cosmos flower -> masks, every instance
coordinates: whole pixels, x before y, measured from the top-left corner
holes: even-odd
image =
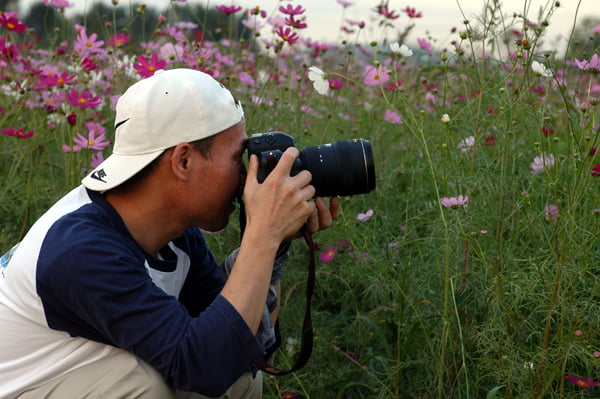
[[[308,76],[309,80],[313,83],[313,86],[318,93],[324,95],[328,93],[330,87],[328,79],[327,74],[320,69],[312,65],[308,70]]]
[[[321,253],[319,257],[319,260],[326,263],[332,261],[335,257],[337,253],[338,248],[333,246],[329,245],[328,245],[325,252]]]
[[[447,208],[456,208],[465,204],[469,201],[469,197],[467,196],[460,195],[457,197],[445,197],[440,199],[440,204]]]
[[[395,42],[390,44],[390,48],[393,53],[399,57],[409,57],[413,55],[413,51],[408,47],[404,44],[401,45],[397,42]]]
[[[6,135],[18,138],[28,138],[34,135],[35,131],[33,130],[30,131],[26,133],[23,127],[21,127],[16,130],[11,126],[6,129],[0,129],[1,132]]]
[[[387,122],[394,124],[402,124],[403,122],[400,115],[393,111],[389,109],[388,108],[385,112],[385,116],[384,117]]]
[[[381,85],[387,82],[390,78],[388,72],[388,68],[380,65],[376,67],[372,65],[368,65],[365,70],[363,74],[364,78],[364,83],[369,86]]]
[[[592,380],[592,378],[583,378],[578,376],[574,376],[568,375],[565,378],[572,383],[580,388],[584,390],[588,390],[592,387],[599,385],[599,383],[595,381]]]
[[[372,209],[370,209],[364,213],[359,213],[356,218],[357,218],[357,220],[364,222],[368,220],[373,216],[374,212]]]
[[[531,65],[531,69],[533,70],[536,75],[544,77],[552,77],[553,75],[552,70],[548,68],[543,64],[539,62],[534,60]]]
[[[554,158],[553,154],[547,154],[543,153],[540,155],[535,157],[533,161],[530,165],[530,170],[535,174],[543,174],[544,170],[553,166],[555,162],[555,158]]]

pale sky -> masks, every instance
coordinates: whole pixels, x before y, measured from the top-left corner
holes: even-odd
[[[339,33],[343,19],[364,20],[368,26],[362,33],[360,41],[382,40],[382,30],[368,29],[368,27],[374,28],[375,23],[370,23],[374,14],[371,10],[381,1],[377,0],[353,0],[353,5],[345,9],[335,0],[272,0],[268,1],[248,0],[188,0],[189,3],[207,4],[211,7],[218,5],[238,5],[244,7],[254,7],[258,4],[270,13],[280,6],[285,4],[302,5],[306,10],[308,28],[303,32],[303,36],[320,41],[338,42],[341,37]],[[413,21],[416,25],[408,38],[408,42],[415,42],[417,38],[425,38],[429,35],[437,40],[436,48],[449,47],[449,42],[458,36],[450,34],[451,27],[455,27],[459,30],[464,30],[463,19],[476,20],[482,13],[483,5],[493,2],[489,0],[389,0],[389,8],[402,15],[393,22],[398,31]],[[550,25],[546,34],[547,42],[557,43],[555,39],[559,36],[563,36],[562,42],[566,42],[575,20],[577,7],[579,4],[578,21],[587,16],[595,16],[600,19],[600,0],[560,0],[561,6],[550,19]],[[514,12],[524,14],[532,21],[538,21],[539,10],[548,8],[556,0],[501,0],[505,16],[511,21]],[[96,1],[100,1],[110,4],[110,0],[70,0],[79,11],[91,6]],[[401,10],[408,6],[413,7],[424,15],[421,19],[410,20]],[[136,0],[140,3],[167,5],[167,0]],[[22,0],[22,4],[33,3],[40,0]],[[126,4],[133,0],[119,0],[120,4]]]

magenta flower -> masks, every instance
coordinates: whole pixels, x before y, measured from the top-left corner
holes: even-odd
[[[374,212],[371,208],[367,212],[363,213],[359,213],[356,218],[357,218],[357,220],[364,222],[368,220],[373,216]]]
[[[380,65],[376,67],[372,65],[368,65],[365,70],[364,74],[364,83],[369,86],[381,85],[387,82],[390,78],[388,72],[388,68]]]
[[[72,85],[76,83],[74,80],[77,76],[76,74],[69,75],[68,72],[62,72],[60,73],[53,73],[41,74],[39,77],[39,88],[51,88],[57,86],[68,85]]]
[[[76,89],[72,89],[65,94],[65,99],[73,106],[80,107],[81,109],[94,108],[100,105],[103,101],[97,96],[93,96],[89,91],[83,90],[80,95]]]
[[[303,9],[301,5],[294,7],[290,4],[287,4],[286,7],[281,6],[279,7],[279,11],[284,14],[292,16],[295,15],[300,15],[304,13],[306,9]]]
[[[409,18],[420,18],[422,17],[422,13],[421,12],[417,12],[415,8],[412,8],[407,6],[403,11],[407,14]]]
[[[138,72],[144,78],[152,76],[156,71],[164,68],[167,64],[167,62],[163,60],[159,60],[157,53],[153,53],[149,60],[145,57],[143,55],[139,55],[137,61],[139,62],[133,66]]]
[[[585,60],[581,61],[577,59],[576,58],[574,62],[579,69],[584,70],[590,73],[595,74],[599,72],[600,72],[600,58],[598,54],[594,54],[590,60]]]
[[[319,256],[319,260],[326,263],[332,261],[335,257],[337,253],[338,249],[339,248],[329,245],[328,245],[325,252],[322,252]]]
[[[393,124],[402,124],[403,122],[400,115],[393,111],[389,109],[388,108],[385,112],[385,120]]]
[[[17,17],[17,12],[2,12],[0,15],[0,25],[10,31],[13,31],[18,34],[23,34],[26,30],[28,28],[26,24],[22,23]]]
[[[16,130],[11,126],[6,129],[0,129],[0,130],[4,135],[25,139],[23,138],[28,138],[34,135],[35,131],[33,130],[26,133],[25,134],[24,129],[23,127],[19,128]]]
[[[284,399],[292,399],[296,398],[299,394],[295,392],[289,391],[285,391],[281,393],[281,397]]]
[[[587,390],[588,390],[592,387],[599,385],[599,383],[595,381],[592,380],[592,378],[583,378],[578,376],[574,376],[568,375],[565,378],[572,383],[582,389]]]
[[[600,163],[598,163],[592,168],[591,175],[595,177],[599,177],[600,175]]]
[[[284,41],[289,43],[290,45],[296,43],[299,39],[298,35],[296,32],[292,32],[291,28],[287,27],[279,26],[276,32]]]
[[[216,6],[216,8],[217,10],[226,14],[229,15],[239,12],[242,8],[243,7],[238,6],[234,6],[218,5],[220,6]]]
[[[445,197],[440,199],[440,204],[447,208],[456,208],[463,205],[469,201],[469,197],[467,196],[460,195],[457,197]]]
[[[295,19],[294,15],[290,15],[290,16],[285,18],[285,24],[296,29],[303,29],[307,27],[306,23],[300,20]]]
[[[107,43],[108,48],[109,47],[121,47],[125,45],[129,42],[131,38],[131,34],[128,35],[123,32],[119,32],[119,33],[115,35],[111,35]]]
[[[376,7],[376,11],[385,18],[392,20],[398,19],[400,15],[395,13],[393,10],[389,10],[388,5],[386,4],[381,4]]]

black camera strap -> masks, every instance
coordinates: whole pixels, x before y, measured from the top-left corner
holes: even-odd
[[[303,237],[309,248],[310,259],[307,282],[305,315],[302,330],[300,352],[293,366],[289,369],[279,369],[270,365],[265,357],[259,359],[256,363],[259,369],[269,374],[279,376],[291,373],[303,367],[308,361],[312,353],[313,341],[313,335],[311,313],[312,294],[314,290],[316,262],[315,261],[315,244],[312,238],[312,234],[307,225],[304,225],[301,230]],[[240,238],[244,234],[246,219],[244,203],[241,195],[238,195],[238,201],[240,208],[239,218],[240,224]],[[280,341],[280,336],[278,323],[275,324],[276,334]]]

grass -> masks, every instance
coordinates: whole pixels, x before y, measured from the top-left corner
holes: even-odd
[[[565,376],[600,379],[600,293],[598,233],[600,200],[594,168],[600,163],[595,151],[598,144],[598,68],[592,61],[599,48],[571,43],[566,55],[557,54],[544,34],[559,3],[549,0],[538,17],[508,14],[495,1],[488,1],[488,13],[462,24],[450,46],[429,51],[412,44],[413,55],[398,57],[384,37],[398,22],[376,13],[377,22],[364,29],[381,30],[381,42],[363,43],[358,25],[343,43],[330,43],[327,51],[314,51],[314,41],[285,42],[277,33],[267,32],[256,37],[261,49],[244,42],[193,42],[193,29],[182,30],[185,41],[169,34],[148,39],[163,46],[168,42],[187,50],[184,56],[158,56],[168,68],[190,65],[210,72],[229,87],[245,106],[249,133],[280,130],[294,135],[299,148],[361,136],[372,141],[377,170],[377,189],[369,194],[342,198],[342,214],[335,227],[317,235],[321,253],[329,246],[338,248],[334,259],[317,264],[317,284],[313,299],[314,349],[309,365],[289,376],[265,379],[265,397],[412,398],[574,398],[599,396],[598,387],[572,384]],[[127,46],[89,55],[99,67],[92,72],[80,68],[83,55],[74,52],[75,37],[57,38],[48,53],[38,52],[30,32],[18,34],[3,27],[4,39],[18,47],[18,57],[4,58],[0,126],[36,132],[31,138],[0,137],[2,174],[0,248],[7,251],[46,208],[80,180],[98,150],[63,151],[63,145],[72,145],[77,133],[86,134],[85,121],[101,123],[110,139],[113,123],[109,100],[138,78],[139,55],[160,54],[152,47]],[[305,301],[307,249],[297,242],[284,276],[282,319],[284,346],[273,360],[281,367],[290,367],[296,354]],[[72,88],[93,91],[104,100],[98,108],[82,109],[63,99],[50,103],[39,100],[41,93],[60,95],[66,88],[61,85],[35,90],[43,66],[51,64],[76,76]],[[235,218],[224,233],[207,237],[219,258],[235,247],[239,230]],[[336,82],[326,95],[316,93],[306,75],[309,66],[317,66]],[[155,28],[162,31],[187,15],[171,3],[170,19]],[[447,209],[441,199],[468,196],[468,202]],[[554,163],[531,169],[535,157],[552,155]],[[376,84],[366,82],[367,69],[380,68]],[[104,41],[119,30],[113,25],[97,32]],[[384,111],[392,111],[403,123],[391,123]],[[356,216],[371,209],[374,216],[361,222]],[[548,77],[536,73],[535,62],[546,67]],[[234,61],[231,65],[218,61],[215,52]],[[73,111],[78,121],[71,126],[65,119]],[[428,16],[410,21],[426,27]],[[110,146],[99,151],[107,157]],[[255,82],[248,84],[244,72]],[[593,40],[599,34],[586,32]]]

